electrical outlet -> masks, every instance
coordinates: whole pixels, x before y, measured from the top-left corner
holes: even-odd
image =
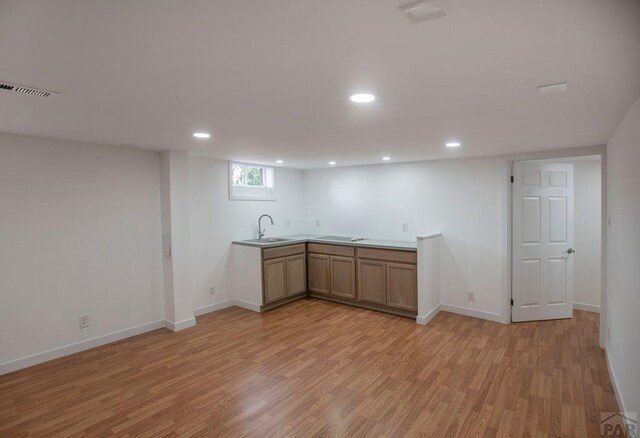
[[[81,329],[89,327],[89,316],[87,315],[83,315],[79,317],[79,328]]]
[[[469,291],[468,292],[467,301],[473,302],[475,300],[474,293],[475,292]]]
[[[290,220],[285,220],[284,223],[284,227],[286,228],[290,228]]]
[[[320,221],[317,219],[316,218],[315,225],[316,227],[320,227]]]
[[[402,231],[404,232],[408,232],[409,224],[407,223],[403,223],[402,227]]]
[[[210,293],[211,295],[215,295],[215,286],[211,286],[210,289]]]

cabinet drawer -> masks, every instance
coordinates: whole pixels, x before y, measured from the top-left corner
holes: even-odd
[[[273,248],[262,249],[262,252],[264,260],[276,258],[289,256],[290,255],[301,254],[305,253],[305,244],[304,243],[300,244],[290,245]]]
[[[355,252],[355,248],[350,246],[330,245],[325,244],[309,243],[308,246],[308,251],[314,253],[326,254],[339,256],[350,257],[354,257]]]
[[[383,249],[358,248],[358,257],[361,258],[406,263],[410,263],[414,264],[417,263],[417,253],[413,251],[385,250]]]

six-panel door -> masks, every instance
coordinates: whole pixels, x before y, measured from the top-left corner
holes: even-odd
[[[574,212],[573,165],[566,163],[528,162],[515,162],[514,173],[512,213],[513,222],[512,283],[512,318],[513,322],[565,318],[571,318],[573,313],[573,242]]]

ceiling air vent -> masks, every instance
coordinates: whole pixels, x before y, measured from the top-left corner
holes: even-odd
[[[567,83],[565,82],[561,82],[563,83],[559,83],[539,86],[538,89],[539,93],[542,94],[554,93],[567,91],[568,87]]]
[[[446,16],[447,12],[441,2],[437,0],[419,0],[400,6],[399,8],[413,25],[415,24],[435,19]]]
[[[58,94],[58,92],[49,90],[40,89],[23,85],[21,85],[5,82],[0,82],[0,89],[8,91],[12,91],[35,96],[42,97],[48,97],[54,94]]]

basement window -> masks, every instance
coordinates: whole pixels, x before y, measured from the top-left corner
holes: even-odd
[[[275,192],[275,171],[273,167],[253,164],[234,162],[229,162],[229,200],[259,200],[268,201],[276,199]]]

